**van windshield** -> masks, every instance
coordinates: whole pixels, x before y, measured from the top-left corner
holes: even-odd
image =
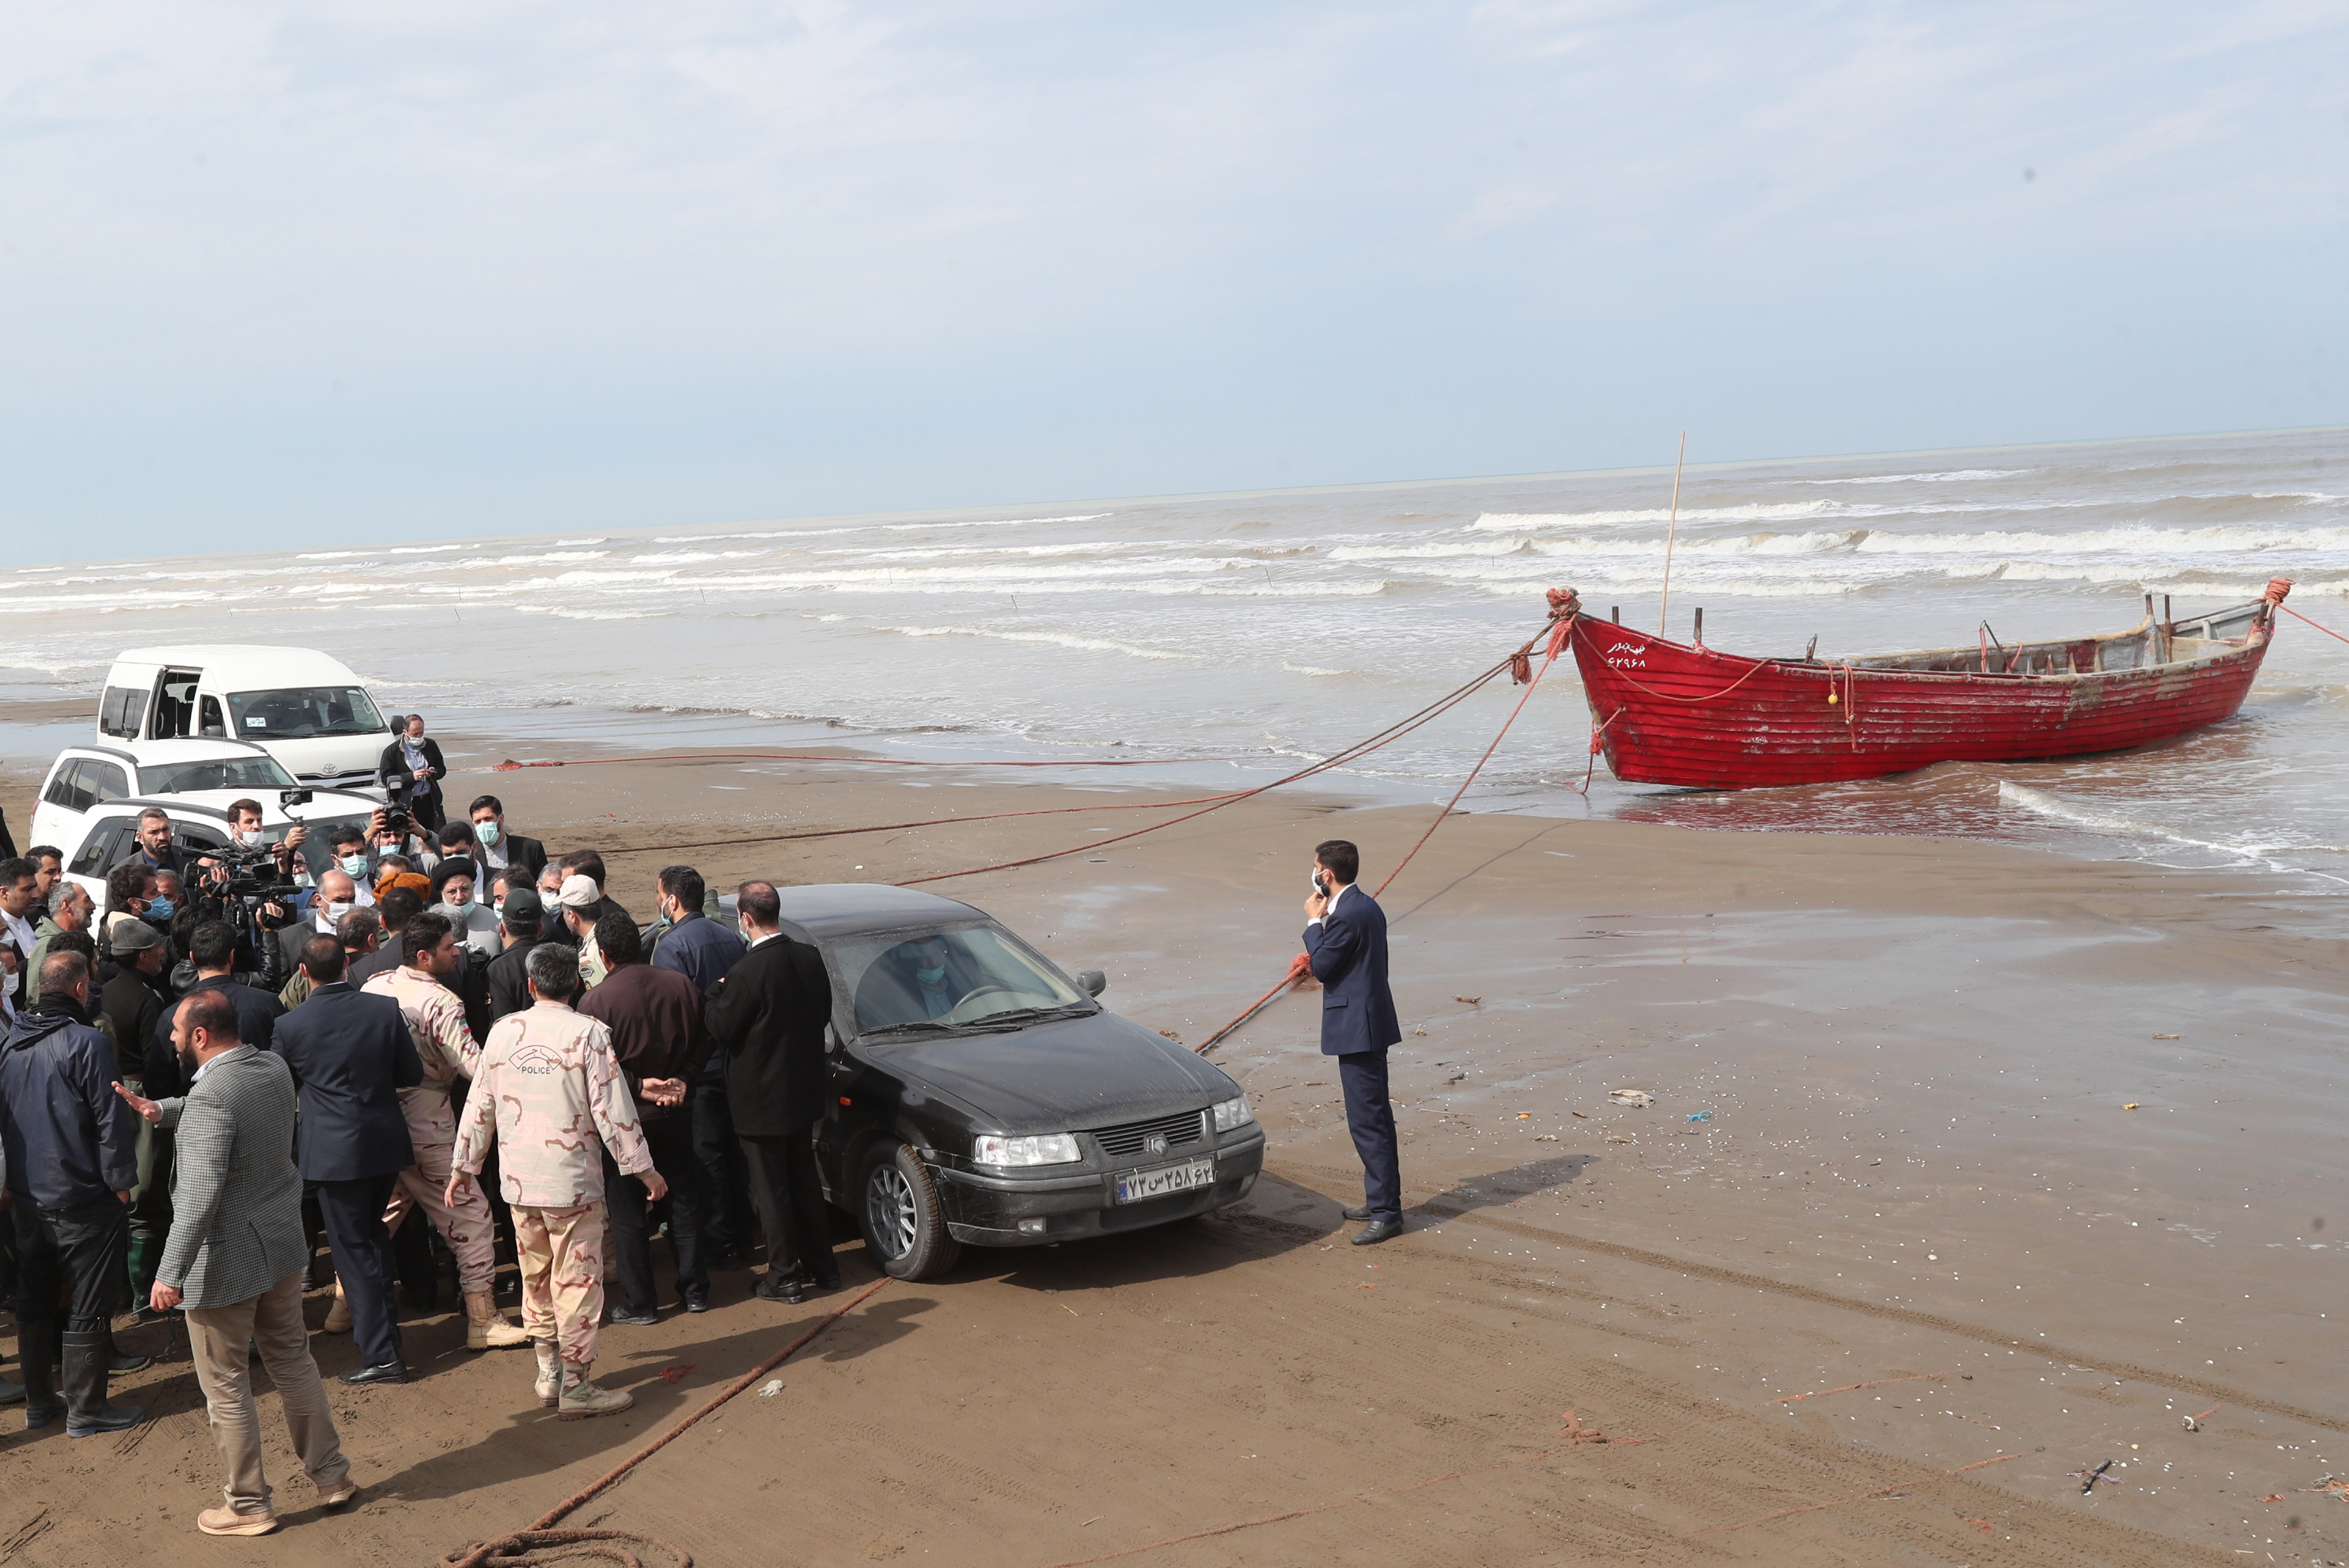
[[[180,794],[213,790],[270,790],[296,788],[295,782],[274,758],[265,755],[196,761],[140,767],[140,793],[149,795]]]
[[[228,696],[233,736],[256,742],[342,735],[382,735],[386,727],[367,691],[357,686],[336,686],[233,693]]]

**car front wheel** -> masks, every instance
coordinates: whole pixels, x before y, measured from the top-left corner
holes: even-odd
[[[877,1148],[867,1160],[861,1188],[860,1221],[865,1244],[883,1272],[895,1278],[910,1281],[931,1278],[951,1267],[960,1248],[948,1231],[934,1179],[913,1147],[892,1143]]]

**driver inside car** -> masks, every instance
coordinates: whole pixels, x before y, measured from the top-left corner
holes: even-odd
[[[957,989],[950,983],[947,971],[948,947],[942,935],[901,944],[895,955],[912,981],[912,992],[923,1009],[922,1016],[935,1020],[952,1011],[958,999]]]

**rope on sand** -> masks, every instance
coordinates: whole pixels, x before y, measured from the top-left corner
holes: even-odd
[[[523,1531],[461,1549],[440,1558],[438,1568],[529,1568],[566,1559],[596,1558],[634,1568],[664,1568],[660,1558],[647,1558],[629,1549],[628,1542],[665,1555],[672,1568],[692,1568],[692,1558],[678,1547],[636,1532],[589,1528],[556,1529],[561,1521],[626,1477],[635,1468],[725,1405],[891,1282],[885,1275],[836,1308],[761,1364],[732,1381],[702,1406],[602,1477],[559,1503]]]

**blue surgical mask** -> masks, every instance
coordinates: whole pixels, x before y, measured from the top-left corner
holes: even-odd
[[[175,905],[169,897],[158,896],[150,899],[145,913],[148,919],[170,919],[175,912]]]
[[[917,978],[925,986],[933,986],[941,982],[946,976],[946,967],[942,964],[933,968],[920,968],[916,971]]]
[[[501,836],[499,826],[494,820],[475,824],[474,832],[478,843],[485,848],[496,846]]]
[[[363,852],[341,856],[338,864],[345,873],[356,878],[364,877],[367,866],[367,857]]]

